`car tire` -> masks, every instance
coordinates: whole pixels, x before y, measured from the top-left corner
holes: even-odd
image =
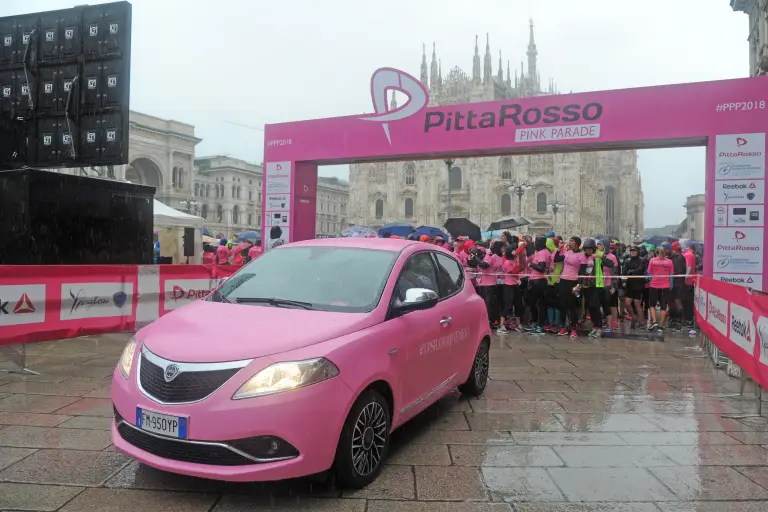
[[[489,369],[489,357],[490,342],[487,340],[483,340],[477,349],[470,374],[466,382],[458,386],[459,391],[463,394],[477,397],[482,394],[487,384]]]
[[[334,465],[334,473],[342,486],[356,489],[365,487],[376,479],[381,470],[388,451],[391,425],[390,407],[385,398],[377,391],[369,389],[361,394],[353,405],[341,432]]]

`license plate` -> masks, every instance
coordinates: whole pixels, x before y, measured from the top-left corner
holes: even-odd
[[[140,408],[137,408],[136,413],[137,426],[139,429],[171,437],[183,439],[187,438],[187,418],[167,415]]]

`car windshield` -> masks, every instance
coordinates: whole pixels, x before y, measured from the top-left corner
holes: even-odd
[[[272,307],[284,307],[341,312],[368,312],[375,309],[399,253],[381,250],[323,246],[319,247],[296,246],[272,250],[250,263],[220,287],[217,293],[211,294],[207,300]]]

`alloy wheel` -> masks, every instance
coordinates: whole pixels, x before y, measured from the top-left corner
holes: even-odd
[[[474,363],[475,383],[481,389],[485,387],[488,378],[489,370],[489,349],[487,344],[483,343],[478,349]]]
[[[355,422],[352,434],[352,459],[355,471],[361,476],[367,476],[377,469],[381,463],[384,455],[384,449],[386,444],[387,428],[386,414],[382,405],[376,402],[371,402],[363,408]]]

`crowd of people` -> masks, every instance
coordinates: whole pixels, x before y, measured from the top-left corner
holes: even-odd
[[[660,331],[668,327],[677,331],[694,327],[694,284],[700,262],[690,241],[672,242],[655,246],[639,243],[628,245],[614,241],[575,237],[565,240],[552,233],[535,238],[521,237],[504,232],[499,240],[472,241],[464,237],[448,240],[438,236],[433,239],[423,235],[417,240],[436,245],[454,253],[463,264],[479,295],[484,299],[492,327],[502,334],[514,331],[527,331],[539,334],[549,333],[576,338],[587,322],[592,326],[588,336],[598,338],[604,333],[619,329],[619,322],[630,323],[629,328]]]

